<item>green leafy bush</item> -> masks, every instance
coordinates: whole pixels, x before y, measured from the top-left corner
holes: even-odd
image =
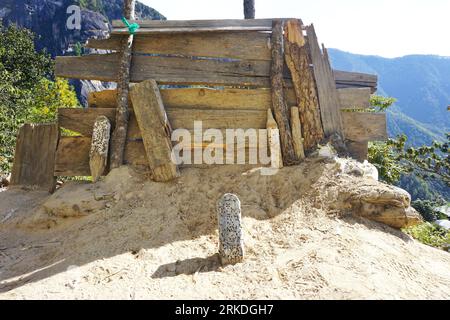
[[[415,239],[425,244],[436,248],[448,250],[450,247],[450,232],[442,228],[435,224],[428,222],[412,227],[405,229],[404,231]]]

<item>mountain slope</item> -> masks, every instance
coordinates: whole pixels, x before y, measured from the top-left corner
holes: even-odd
[[[335,49],[330,49],[329,51],[334,69],[372,73],[379,75],[379,94],[390,96],[397,98],[397,103],[390,113],[388,130],[392,137],[400,133],[406,133],[416,145],[430,142],[439,137],[443,138],[445,133],[450,131],[450,113],[446,110],[450,102],[450,58],[427,55],[414,55],[391,59],[384,58],[377,56],[369,56],[353,54]]]

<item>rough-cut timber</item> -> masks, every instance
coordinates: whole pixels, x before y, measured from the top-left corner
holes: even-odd
[[[319,103],[317,95],[313,72],[310,67],[311,62],[302,29],[302,23],[298,20],[288,20],[285,24],[285,59],[291,73],[293,86],[296,93],[297,101],[296,105],[300,112],[301,126],[303,131],[304,145],[305,149],[309,151],[315,149],[318,143],[323,139],[324,135],[321,121]]]
[[[278,126],[273,116],[271,109],[267,109],[267,128],[268,142],[270,151],[271,163],[271,167],[279,169],[283,167],[283,161],[280,140],[280,136]]]
[[[55,155],[58,142],[59,130],[57,124],[25,124],[20,128],[16,143],[16,147],[11,179],[11,185],[34,186],[53,192],[55,188],[56,184],[54,173]]]
[[[242,28],[239,30],[245,30],[245,28],[254,28],[251,30],[268,31],[272,31],[272,19],[253,19],[249,20],[235,19],[226,19],[222,20],[140,20],[128,21],[131,23],[138,23],[141,28],[139,29],[148,32],[152,29],[166,29],[170,32],[170,29],[186,29],[201,30],[201,28],[208,28],[215,31],[226,30],[230,28]],[[113,32],[119,29],[123,29],[123,23],[119,20],[113,20],[112,24],[114,29]]]
[[[310,48],[313,67],[318,93],[322,122],[325,136],[330,136],[335,133],[343,134],[341,117],[340,116],[340,103],[332,70],[328,61],[321,51],[313,25],[310,25],[306,27],[308,38],[308,43]]]
[[[270,89],[233,89],[227,88],[223,89],[201,88],[172,88],[170,89],[160,89],[161,94],[165,108],[206,109],[241,110],[260,110],[265,111],[272,106]],[[88,106],[94,108],[115,108],[117,91],[115,90],[106,90],[102,91],[89,93],[88,98]],[[296,98],[293,90],[286,90],[287,105],[296,105]],[[133,104],[129,101],[130,109]]]
[[[172,57],[156,56],[134,55],[131,70],[131,82],[140,82],[151,78],[162,84],[194,84],[242,86],[270,87],[270,61],[256,60],[244,60],[240,61],[230,60],[194,59],[187,57]],[[56,58],[55,73],[58,77],[92,80],[109,81],[118,81],[117,67],[120,62],[120,53],[96,54],[78,57],[68,56]]]
[[[135,37],[133,45],[133,53],[156,54],[176,54],[185,56],[216,57],[246,60],[271,60],[270,46],[270,34],[261,32],[227,32],[219,35],[212,33],[184,33],[166,34],[140,35]],[[121,40],[125,35],[112,35],[107,39],[90,39],[87,44],[87,47],[95,49],[110,50],[118,51],[122,50],[121,46]]]
[[[110,122],[107,117],[103,116],[99,116],[96,120],[93,128],[93,132],[89,157],[90,158],[89,162],[92,179],[95,184],[99,179],[104,173],[107,166],[109,145],[110,138],[111,126]]]
[[[117,97],[117,101],[116,124],[112,135],[111,150],[111,156],[110,165],[112,169],[119,167],[123,164],[123,157],[127,132],[128,126],[128,101],[130,77],[130,71],[132,60],[132,49],[134,36],[131,34],[122,39],[122,51],[120,55],[120,62],[117,77],[118,81],[117,86],[118,93]],[[135,18],[135,0],[124,0],[124,17],[129,20]]]
[[[289,113],[285,98],[283,78],[284,57],[283,38],[283,22],[279,20],[274,20],[273,25],[271,44],[272,52],[271,79],[272,101],[272,110],[273,110],[280,134],[283,161],[286,166],[294,165],[300,162],[295,153],[289,119]]]
[[[244,0],[244,18],[247,19],[255,19],[255,0]]]
[[[334,78],[338,89],[339,88],[362,88],[367,87],[371,89],[371,93],[375,93],[377,89],[377,85],[378,79],[377,75],[368,74],[352,72],[333,70]]]
[[[293,137],[294,148],[297,156],[302,161],[305,157],[303,142],[301,125],[300,121],[299,112],[299,108],[297,107],[291,107],[291,126]]]
[[[240,128],[245,129],[264,129],[266,126],[266,111],[260,110],[247,110],[217,109],[196,109],[192,108],[188,109],[180,107],[171,107],[166,109],[169,121],[174,129],[194,129],[194,121],[202,121],[203,128],[228,129],[236,129]],[[114,129],[115,123],[115,116],[116,110],[113,108],[93,108],[81,109],[65,108],[58,109],[60,127],[79,133],[84,136],[92,136],[94,123],[98,116],[102,115],[108,117]],[[127,135],[128,139],[137,139],[141,138],[140,130],[137,124],[135,113],[131,109]]]
[[[344,109],[366,109],[370,107],[370,102],[371,88],[342,88],[338,90],[341,107]]]
[[[349,153],[352,158],[362,162],[368,159],[368,141],[357,142],[348,140],[347,139],[346,144]]]
[[[357,142],[368,141],[386,140],[388,138],[387,134],[386,113],[354,112],[342,112],[342,116],[344,125],[346,139]]]
[[[156,81],[152,80],[148,80],[134,86],[131,90],[130,95],[133,102],[134,110],[141,132],[148,160],[149,166],[152,172],[152,178],[156,181],[160,182],[169,181],[179,176],[179,172],[177,166],[173,163],[172,158],[171,127],[167,116],[163,104]]]

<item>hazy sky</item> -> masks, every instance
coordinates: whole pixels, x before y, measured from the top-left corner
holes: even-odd
[[[306,23],[314,23],[320,41],[325,43],[327,47],[336,48],[355,53],[380,55],[386,57],[396,57],[411,54],[434,54],[446,56],[450,56],[450,0],[297,0],[256,0],[256,18],[268,18],[285,17],[300,18]],[[243,17],[242,0],[139,0],[157,10],[171,20],[203,19],[227,19]]]

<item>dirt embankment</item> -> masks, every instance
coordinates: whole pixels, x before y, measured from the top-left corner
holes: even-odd
[[[337,163],[318,159],[310,159],[298,167],[285,168],[273,176],[262,176],[256,171],[246,171],[241,167],[226,167],[210,169],[184,169],[178,181],[166,184],[152,183],[126,166],[114,171],[98,184],[67,184],[51,197],[42,192],[11,189],[0,193],[0,299],[100,298],[143,299],[177,298],[188,299],[242,298],[317,299],[448,298],[450,294],[450,254],[418,243],[399,231],[380,223],[367,220],[360,215],[394,224],[403,225],[417,221],[414,212],[408,212],[407,199],[401,191],[386,187],[361,173],[350,170],[347,175]],[[216,255],[218,244],[215,203],[221,195],[229,192],[237,194],[241,200],[246,254],[245,263],[222,267]]]

